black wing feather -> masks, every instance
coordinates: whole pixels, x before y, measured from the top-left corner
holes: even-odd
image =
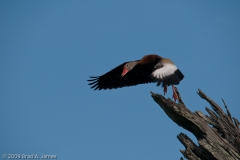
[[[108,72],[101,76],[93,77],[89,77],[92,78],[87,81],[91,82],[89,84],[94,90],[109,89],[113,89],[125,87],[130,86],[134,86],[140,84],[156,82],[149,76],[151,74],[153,70],[150,68],[146,66],[142,65],[137,65],[123,77],[121,75],[123,70],[123,66],[129,62],[126,62],[120,65]]]

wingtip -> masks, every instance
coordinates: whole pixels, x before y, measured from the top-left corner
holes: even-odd
[[[95,81],[88,84],[89,85],[94,85],[99,82],[97,81]]]
[[[89,78],[98,78],[100,76],[89,76]]]
[[[92,77],[94,76],[89,76],[90,79],[86,81],[90,81],[89,82],[97,80],[99,77],[100,76],[96,77],[98,76]]]

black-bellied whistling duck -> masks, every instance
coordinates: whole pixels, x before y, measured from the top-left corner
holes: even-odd
[[[172,85],[173,97],[175,101],[179,99],[174,87],[176,85],[185,77],[181,72],[171,60],[157,55],[151,55],[146,55],[140,60],[125,62],[105,74],[101,76],[95,77],[90,77],[89,85],[96,90],[107,89],[113,89],[125,87],[130,86],[134,86],[140,84],[156,82],[158,87],[161,83],[164,90],[164,96],[167,91],[167,86]]]

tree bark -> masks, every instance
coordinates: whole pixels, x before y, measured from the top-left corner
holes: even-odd
[[[194,134],[198,142],[197,146],[185,133],[180,133],[177,137],[181,143],[185,146],[185,150],[180,150],[184,157],[189,160],[240,160],[240,135],[239,122],[236,118],[232,118],[227,106],[223,100],[223,102],[225,107],[227,111],[227,114],[212,100],[209,98],[199,89],[197,93],[202,98],[208,102],[211,106],[212,110],[206,107],[206,111],[207,111],[209,115],[204,115],[201,111],[192,112],[185,106],[183,102],[179,93],[176,88],[177,93],[179,96],[179,102],[178,104],[168,98],[168,99],[161,95],[150,92],[153,98],[170,118],[177,124],[187,130]]]

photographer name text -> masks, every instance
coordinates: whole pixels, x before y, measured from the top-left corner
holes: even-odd
[[[34,154],[4,154],[3,153],[2,158],[7,159],[57,159],[57,155],[41,154],[42,155]]]

